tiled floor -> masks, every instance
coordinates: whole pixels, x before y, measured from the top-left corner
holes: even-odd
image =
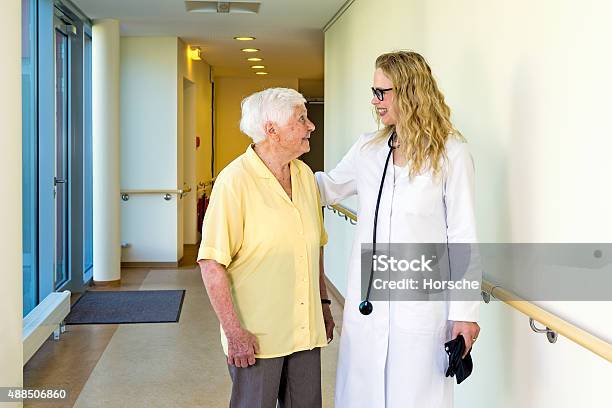
[[[186,263],[175,269],[125,269],[122,273],[122,289],[187,289],[180,320],[176,323],[68,326],[68,330],[59,342],[48,341],[24,368],[24,387],[47,387],[68,388],[70,397],[64,406],[53,405],[58,408],[69,407],[87,408],[102,407],[197,407],[216,408],[227,407],[230,384],[225,358],[220,345],[218,323],[208,299],[197,266]],[[336,332],[336,340],[322,352],[324,407],[332,407],[337,351],[339,340]],[[25,407],[38,407],[29,402]],[[46,403],[40,407],[51,407]]]

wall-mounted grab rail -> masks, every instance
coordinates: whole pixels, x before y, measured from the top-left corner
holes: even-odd
[[[121,199],[124,201],[128,201],[131,195],[149,195],[162,194],[162,197],[167,201],[171,200],[172,195],[176,195],[180,200],[188,193],[192,191],[191,187],[186,185],[181,189],[174,190],[158,189],[141,189],[121,190]]]
[[[328,205],[327,208],[341,217],[348,221],[353,225],[356,225],[357,218],[355,214],[350,210],[342,206],[338,205]]]
[[[574,325],[551,313],[528,301],[522,299],[515,294],[484,279],[482,285],[483,291],[500,300],[529,317],[531,319],[545,325],[547,329],[538,329],[538,332],[546,333],[550,341],[551,337],[548,333],[555,332],[569,339],[596,354],[612,362],[612,345],[604,340]]]
[[[522,299],[515,294],[483,278],[482,285],[483,298],[487,304],[491,296],[496,298],[529,317],[531,327],[537,332],[546,333],[548,338],[551,343],[555,343],[558,333],[579,345],[611,362],[612,362],[612,344],[574,325],[551,313],[528,301]],[[327,208],[339,214],[349,220],[357,221],[356,214],[349,209],[340,205],[332,205]],[[537,321],[546,326],[546,329],[540,329],[534,328],[534,321]]]
[[[210,195],[211,190],[215,180],[215,178],[212,178],[212,179],[206,182],[202,182],[200,181],[197,186],[197,194],[199,198],[202,193],[207,193],[207,195]]]

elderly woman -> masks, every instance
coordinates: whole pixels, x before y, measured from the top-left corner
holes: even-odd
[[[209,298],[221,324],[222,343],[232,380],[231,407],[276,407],[277,399],[280,407],[321,407],[320,349],[332,339],[334,326],[323,278],[322,247],[327,241],[315,179],[310,168],[297,158],[310,150],[309,137],[315,127],[308,118],[304,97],[293,89],[275,88],[257,92],[243,100],[240,129],[255,142],[218,175],[204,220],[198,259]]]

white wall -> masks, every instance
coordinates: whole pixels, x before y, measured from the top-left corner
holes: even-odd
[[[0,100],[0,167],[4,175],[3,186],[5,198],[0,206],[0,223],[2,230],[0,237],[0,258],[3,264],[0,276],[0,325],[2,332],[0,339],[0,387],[18,387],[22,386],[22,247],[22,212],[21,143],[22,139],[21,124],[21,0],[10,0],[3,5],[3,16],[6,20],[0,27],[0,40],[3,51],[3,62],[0,66],[0,87],[3,91],[3,96]],[[21,406],[21,404],[7,404],[1,406]]]
[[[121,190],[136,189],[177,189],[177,159],[178,155],[177,124],[177,37],[121,37]],[[134,195],[126,202],[122,202],[122,241],[130,244],[129,248],[123,249],[122,262],[176,262],[179,258],[177,251],[177,197],[173,196],[171,201],[165,201],[161,195]]]
[[[122,37],[121,42],[121,142],[122,190],[137,189],[158,189],[171,190],[182,189],[185,183],[192,187],[192,192],[180,200],[175,194],[170,201],[163,200],[161,195],[134,195],[126,202],[122,202],[122,241],[131,245],[122,251],[122,262],[176,262],[183,257],[183,244],[195,244],[195,211],[197,182],[210,180],[211,124],[212,107],[211,100],[210,66],[203,61],[191,61],[188,57],[186,43],[175,37]],[[195,151],[195,135],[199,135],[202,143],[199,151]],[[189,85],[189,92],[184,92],[185,84]],[[185,97],[189,103],[185,112]],[[189,123],[184,125],[185,117]]]
[[[612,145],[612,124],[608,119],[612,106],[612,55],[608,52],[612,29],[606,22],[612,13],[612,4],[602,1],[569,2],[548,0],[537,2],[522,0],[507,2],[478,0],[455,2],[440,0],[356,0],[327,32],[325,37],[326,169],[332,168],[360,133],[376,129],[370,106],[373,65],[377,55],[395,49],[412,49],[426,56],[453,112],[454,123],[468,139],[476,163],[478,231],[482,242],[611,242],[612,219],[606,211],[612,195],[605,178],[612,173],[612,162],[607,157]],[[483,306],[481,325],[483,329],[475,355],[476,373],[467,383],[457,388],[458,406],[537,407],[555,404],[559,407],[600,406],[608,403],[607,388],[612,381],[612,370],[606,361],[561,338],[555,346],[529,330],[527,318],[500,303]],[[612,342],[611,303],[581,302],[546,302],[545,307]],[[342,253],[342,243],[352,232],[347,225],[330,219],[329,213],[326,222],[332,240],[326,256],[326,268],[339,288],[344,290],[347,251]],[[379,24],[373,24],[372,16],[385,15]],[[496,271],[487,271],[488,277],[494,279]]]

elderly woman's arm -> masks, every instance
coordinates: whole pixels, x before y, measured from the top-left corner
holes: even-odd
[[[199,261],[202,277],[212,305],[217,316],[220,322],[228,342],[228,363],[237,367],[246,367],[255,364],[255,354],[259,352],[259,347],[255,336],[241,327],[240,322],[234,308],[231,295],[229,282],[226,270],[224,266],[213,260],[207,259],[203,259]]]
[[[335,325],[331,311],[331,306],[328,304],[322,304],[322,308],[328,343],[333,340],[333,330]],[[325,278],[324,269],[323,246],[320,249],[320,257],[319,262],[320,274],[319,278],[320,294],[321,299],[328,299]]]

